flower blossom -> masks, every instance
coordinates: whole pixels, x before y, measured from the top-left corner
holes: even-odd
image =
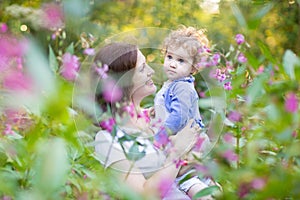
[[[67,80],[71,81],[75,80],[78,74],[78,73],[80,66],[79,58],[77,56],[73,55],[68,52],[63,55],[62,60],[61,75]]]
[[[299,104],[298,101],[297,97],[294,93],[290,92],[292,93],[288,93],[286,96],[285,103],[285,110],[288,112],[292,113],[296,113],[298,109]]]
[[[62,8],[60,5],[53,3],[48,3],[43,6],[42,11],[43,11],[42,20],[44,24],[42,26],[45,28],[49,29],[49,30],[61,28],[64,26],[64,17]]]
[[[30,90],[32,85],[32,80],[27,76],[20,70],[16,69],[17,70],[11,70],[4,76],[3,81],[3,87],[10,90],[19,90],[17,91],[24,90],[22,91]]]
[[[103,89],[102,87],[103,97],[106,102],[108,102],[113,103],[119,101],[122,97],[122,91],[120,87],[118,86],[114,80],[111,79],[104,82],[103,83]]]
[[[225,83],[224,84],[224,89],[228,90],[232,90],[231,82],[230,81]]]
[[[100,67],[95,66],[95,70],[99,76],[103,79],[106,79],[108,77],[107,73],[109,69],[108,65],[106,64],[105,64]]]
[[[222,155],[226,160],[231,161],[237,161],[238,159],[238,155],[236,153],[229,149],[230,150],[226,150]]]
[[[153,141],[154,146],[156,146],[158,148],[164,148],[170,141],[168,134],[165,128],[163,127],[162,126],[158,133],[154,136],[154,143]]]
[[[245,42],[245,40],[244,35],[240,34],[238,34],[235,36],[235,40],[238,45],[239,45]]]
[[[95,50],[92,48],[87,48],[85,49],[84,49],[83,53],[87,55],[91,55],[89,56],[95,55]]]
[[[113,130],[114,125],[115,127],[116,122],[114,118],[109,118],[109,119],[101,121],[99,124],[101,128],[103,128],[105,130],[109,131],[111,133]]]
[[[1,23],[0,26],[0,32],[4,33],[8,31],[8,27],[6,23]]]
[[[137,118],[141,118],[145,120],[146,123],[150,123],[151,119],[150,121],[150,117],[149,110],[145,109],[144,110],[139,113],[138,112]]]
[[[239,53],[238,57],[237,58],[237,59],[239,63],[243,63],[247,62],[247,59],[243,53]]]
[[[239,112],[235,111],[231,111],[228,115],[228,118],[230,121],[237,122],[241,120],[242,116]]]

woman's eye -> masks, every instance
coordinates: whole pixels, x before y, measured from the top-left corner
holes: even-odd
[[[146,66],[147,65],[143,64],[140,69],[141,72],[143,72]]]

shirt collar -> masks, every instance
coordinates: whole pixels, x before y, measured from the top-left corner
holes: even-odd
[[[191,75],[186,77],[185,77],[177,79],[178,80],[174,80],[174,82],[182,81],[186,82],[190,82],[190,83],[194,82],[195,78]]]

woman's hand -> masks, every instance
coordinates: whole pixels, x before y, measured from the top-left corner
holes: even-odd
[[[195,120],[191,119],[184,128],[180,131],[174,136],[170,136],[170,138],[174,146],[177,156],[181,156],[186,154],[191,151],[194,146],[196,141],[196,137],[198,133],[199,126],[197,124],[193,126],[192,125],[194,121]]]

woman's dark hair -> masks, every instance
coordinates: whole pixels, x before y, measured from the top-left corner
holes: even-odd
[[[108,70],[106,73],[108,74],[109,78],[113,78],[117,84],[117,85],[121,90],[122,88],[123,96],[120,102],[124,101],[132,99],[131,98],[132,78],[134,70],[136,66],[138,49],[136,45],[129,44],[125,43],[111,43],[104,46],[97,52],[93,62],[97,66],[100,62],[102,66],[106,64],[108,66]],[[99,81],[99,76],[93,69],[94,78],[92,78],[92,81],[97,81],[96,86],[96,95],[95,95],[97,103],[99,104],[103,103],[101,84],[99,84],[103,81],[107,81],[105,79]],[[109,105],[113,108],[115,105]],[[99,105],[102,107],[103,109],[103,105]],[[111,102],[106,102],[109,103]]]

